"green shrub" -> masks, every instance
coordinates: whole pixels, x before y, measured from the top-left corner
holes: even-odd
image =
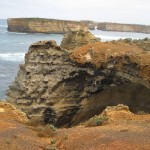
[[[51,141],[51,145],[56,144],[56,139],[52,139]]]
[[[124,42],[127,43],[131,43],[132,41],[132,39],[131,38],[128,38],[124,39]]]
[[[50,127],[52,131],[56,131],[57,129],[55,126],[51,124]]]
[[[102,124],[108,120],[108,118],[106,116],[102,115],[97,115],[99,116],[94,116],[94,117],[85,122],[85,126],[97,126],[104,125]]]
[[[142,111],[138,111],[137,114],[140,115],[145,115],[149,113]]]
[[[143,39],[145,40],[143,41],[148,41],[150,39],[147,37]]]

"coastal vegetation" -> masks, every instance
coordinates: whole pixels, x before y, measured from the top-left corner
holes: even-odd
[[[131,45],[134,44],[132,45],[136,45],[142,48],[146,51],[150,51],[150,39],[149,38],[139,39],[134,39],[128,38],[126,39],[120,39],[119,41],[127,43]]]

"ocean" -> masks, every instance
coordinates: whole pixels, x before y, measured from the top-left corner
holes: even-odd
[[[24,58],[25,54],[28,50],[28,48],[32,43],[43,40],[56,40],[57,44],[60,44],[63,37],[63,35],[61,34],[52,34],[32,33],[22,33],[8,32],[7,29],[7,24],[6,20],[1,20],[0,18],[0,98],[1,100],[6,98],[6,94],[5,96],[6,91],[11,84],[14,80],[19,68],[19,64],[24,63]],[[146,37],[150,38],[150,34],[135,33],[127,32],[110,32],[106,31],[94,30],[95,31],[91,31],[95,36],[100,37],[103,41],[116,40],[122,38],[142,39]]]

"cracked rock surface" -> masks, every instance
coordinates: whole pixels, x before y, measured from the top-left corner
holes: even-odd
[[[90,118],[91,117],[102,112],[105,107],[109,105],[116,105],[120,103],[128,105],[134,112],[142,110],[149,111],[150,95],[150,53],[143,51],[143,49],[123,43],[105,43],[99,42],[83,46],[75,50],[71,53],[57,45],[55,41],[41,41],[31,45],[28,52],[25,57],[25,63],[20,65],[20,69],[15,80],[7,92],[7,101],[13,104],[18,108],[25,112],[30,117],[38,117],[43,119],[47,123],[51,123],[59,127],[75,125]]]

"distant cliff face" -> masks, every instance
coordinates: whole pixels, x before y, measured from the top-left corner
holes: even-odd
[[[8,31],[17,32],[23,32],[40,33],[57,33],[61,34],[66,33],[69,31],[75,31],[81,29],[87,29],[87,26],[83,23],[82,23],[75,21],[57,20],[51,19],[33,18],[11,18],[7,20],[8,26]]]
[[[97,26],[98,22],[91,21],[87,20],[81,20],[81,22],[87,25],[89,30],[95,30]]]
[[[111,31],[127,32],[135,32],[146,33],[150,33],[150,26],[142,25],[128,24],[111,23],[98,23],[97,28],[98,30]]]

